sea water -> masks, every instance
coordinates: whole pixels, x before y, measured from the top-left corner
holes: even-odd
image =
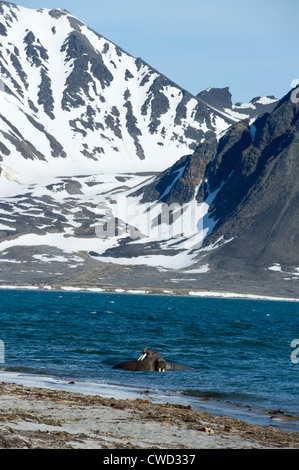
[[[190,404],[193,408],[205,410],[271,425],[269,412],[280,410],[286,414],[299,415],[298,385],[299,371],[299,355],[294,347],[299,336],[299,302],[278,301],[119,294],[29,291],[19,290],[0,290],[0,338],[2,346],[2,360],[0,364],[0,380],[40,386],[54,387],[84,393],[94,393],[102,396],[133,397],[140,396],[156,401]],[[167,361],[188,366],[189,370],[168,371],[163,373],[145,372],[134,372],[111,368],[114,364],[126,360],[137,359],[145,347],[150,347],[160,352]],[[299,422],[290,424],[278,423],[281,427],[291,426],[293,430],[299,430]]]

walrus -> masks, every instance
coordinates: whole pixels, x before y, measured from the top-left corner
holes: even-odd
[[[137,360],[125,361],[120,363],[113,366],[113,369],[122,369],[134,371],[150,371],[163,372],[169,370],[179,370],[188,369],[188,367],[182,365],[169,363],[163,358],[161,354],[154,350],[150,348],[145,348],[142,353],[142,354]]]

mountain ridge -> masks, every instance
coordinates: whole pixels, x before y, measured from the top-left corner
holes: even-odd
[[[54,167],[53,157],[77,162],[79,166],[89,166],[94,171],[114,171],[115,166],[124,171],[161,171],[191,150],[195,150],[199,143],[211,134],[219,134],[230,126],[236,118],[200,100],[139,58],[135,58],[62,9],[49,10],[45,9],[31,10],[6,2],[1,2],[2,25],[1,30],[1,75],[6,91],[2,100],[2,108],[5,112],[2,125],[2,146],[6,154],[15,150],[22,153],[29,167],[29,160],[37,159],[51,162]],[[1,155],[5,165],[9,166],[7,155]],[[19,129],[16,133],[14,122],[17,118]],[[10,109],[14,109],[14,116],[10,118]],[[13,41],[7,39],[11,34]]]
[[[99,171],[114,170],[114,166],[122,167],[123,172],[129,169],[150,170],[162,170],[190,149],[195,148],[208,132],[218,132],[229,125],[229,119],[201,102],[139,58],[135,58],[63,10],[32,10],[2,1],[0,10],[2,14],[1,41],[1,74],[6,93],[2,99],[2,109],[6,104],[18,114],[19,133],[15,133],[15,127],[7,109],[2,127],[8,130],[1,140],[7,152],[12,152],[12,143],[27,160],[36,158],[47,161],[57,157],[70,159],[70,155],[81,163]],[[7,158],[3,155],[4,162],[8,167]],[[166,145],[170,152],[163,152]],[[9,140],[7,133],[14,134]],[[12,43],[8,40],[10,36],[14,38]],[[99,162],[98,167],[92,162]],[[39,144],[44,139],[44,145]],[[27,28],[29,21],[31,28]]]
[[[226,185],[222,186],[210,207],[210,212],[219,220],[214,233],[215,237],[224,232],[228,238],[237,237],[230,248],[236,245],[236,252],[243,251],[242,257],[248,259],[252,263],[263,265],[271,264],[276,257],[276,263],[295,267],[299,264],[298,245],[298,226],[299,214],[297,208],[299,194],[298,177],[298,157],[299,151],[298,140],[299,134],[298,115],[298,106],[291,101],[292,90],[280,101],[272,113],[264,115],[254,123],[254,134],[251,140],[247,140],[237,162],[221,161],[219,167],[230,165],[224,172],[231,175]],[[209,174],[212,170],[213,161],[205,174],[207,178],[212,185],[213,178]],[[252,219],[249,227],[248,219]],[[229,197],[233,192],[234,198]],[[239,238],[243,238],[242,245]],[[289,214],[286,219],[285,213]]]

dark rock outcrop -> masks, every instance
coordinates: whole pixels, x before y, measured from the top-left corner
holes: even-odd
[[[299,106],[291,101],[291,91],[279,103],[271,114],[267,114],[260,118],[250,127],[244,122],[231,129],[220,142],[217,154],[207,167],[205,175],[204,193],[200,193],[203,201],[209,191],[219,190],[210,207],[209,212],[217,221],[215,229],[205,242],[205,246],[222,237],[233,240],[210,255],[220,263],[223,258],[243,259],[250,264],[260,266],[270,266],[274,262],[291,266],[299,265],[299,137]]]

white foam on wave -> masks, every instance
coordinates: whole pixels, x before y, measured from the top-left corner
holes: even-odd
[[[33,387],[42,388],[60,391],[67,391],[75,393],[81,393],[85,395],[97,395],[102,397],[106,397],[120,399],[134,399],[140,397],[142,390],[132,387],[126,387],[104,383],[86,381],[78,381],[74,382],[69,379],[64,380],[53,377],[40,375],[34,375],[18,372],[0,371],[0,377],[2,382],[13,383],[27,387]]]

